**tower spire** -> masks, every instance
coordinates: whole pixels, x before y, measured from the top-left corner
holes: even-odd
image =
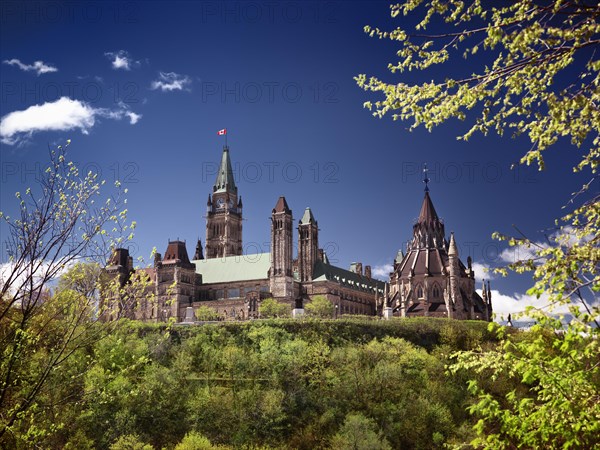
[[[216,180],[213,188],[213,192],[232,192],[237,194],[237,189],[234,178],[233,173],[229,152],[229,148],[226,146],[224,146],[223,151],[222,158]]]
[[[430,180],[430,179],[428,176],[428,170],[426,162],[424,165],[423,172],[423,182],[425,185],[424,191],[429,193],[429,189],[428,184]]]

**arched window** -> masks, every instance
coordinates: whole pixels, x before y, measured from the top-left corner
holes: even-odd
[[[438,285],[437,284],[433,286],[432,294],[433,298],[440,298],[440,290]]]
[[[423,289],[421,285],[420,284],[417,288],[417,296],[418,298],[422,298],[424,297],[423,293]]]

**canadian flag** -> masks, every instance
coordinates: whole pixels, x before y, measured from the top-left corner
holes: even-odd
[[[226,129],[221,129],[223,130],[219,130],[217,134],[220,136],[222,135],[226,135],[227,131]]]

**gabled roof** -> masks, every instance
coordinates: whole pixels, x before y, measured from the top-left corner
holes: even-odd
[[[224,147],[220,166],[216,181],[213,188],[214,192],[237,192],[237,188],[235,184],[231,162],[229,154],[229,147]]]
[[[273,210],[273,213],[279,213],[283,212],[287,214],[291,214],[292,212],[289,208],[289,207],[284,196],[280,196]]]
[[[300,221],[300,224],[316,223],[316,221],[312,213],[311,208],[307,207]]]
[[[344,287],[361,291],[369,291],[373,292],[374,289],[379,289],[382,293],[385,286],[385,282],[372,278],[370,279],[363,275],[331,265],[322,261],[316,261],[313,270],[313,277],[312,281],[333,281],[339,283]]]
[[[261,253],[257,254],[224,257],[192,261],[196,267],[196,272],[202,275],[202,284],[231,282],[253,280],[264,280],[268,279],[268,272],[270,268],[270,253]]]

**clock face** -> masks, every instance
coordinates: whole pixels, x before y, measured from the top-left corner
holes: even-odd
[[[229,208],[232,209],[233,207],[233,200],[230,199],[228,203]]]
[[[219,198],[216,203],[218,209],[219,208],[223,208],[225,203],[223,199],[221,198]]]

